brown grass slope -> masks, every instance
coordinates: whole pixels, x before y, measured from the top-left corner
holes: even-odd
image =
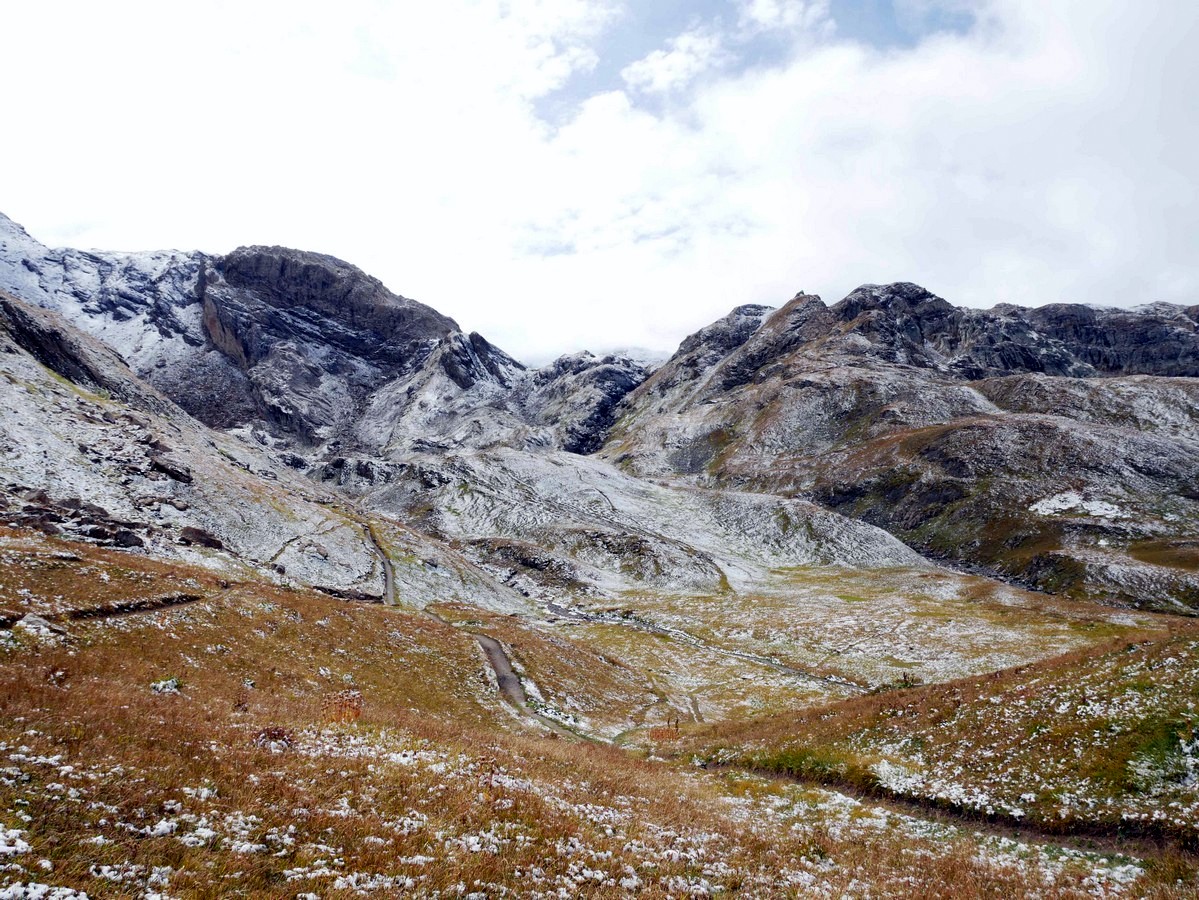
[[[8,529],[0,533],[0,596],[6,609],[61,614],[65,635],[22,625],[0,632],[0,886],[5,896],[44,896],[40,884],[95,897],[498,896],[691,896],[720,892],[742,896],[1081,897],[1096,893],[1186,897],[1192,872],[1181,857],[1145,864],[987,841],[966,831],[906,819],[821,791],[634,758],[612,747],[555,740],[529,727],[498,700],[472,637],[426,616],[262,584],[224,582],[210,573]],[[70,611],[144,602],[183,589],[201,599],[167,608],[72,621]],[[324,700],[347,689],[362,693],[362,714],[353,725],[328,726]]]
[[[1195,848],[1199,836],[1199,627],[1174,621],[1163,628],[1034,664],[983,676],[889,692],[744,724],[719,725],[691,736],[689,746],[710,760],[915,800],[999,821],[1031,822],[1049,830],[1117,835],[1147,835]]]

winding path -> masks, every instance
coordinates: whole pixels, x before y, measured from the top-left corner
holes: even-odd
[[[738,771],[773,780],[816,787],[849,796],[865,804],[910,817],[973,830],[984,834],[1075,850],[1155,857],[1169,851],[1196,852],[1196,841],[1149,825],[1073,822],[1056,827],[1001,814],[988,815],[899,794],[880,788],[872,790],[836,779],[807,778],[760,768],[729,765],[708,765],[710,773]],[[575,731],[534,709],[503,645],[491,636],[468,631],[477,642],[495,675],[501,697],[523,717],[569,740],[599,742],[597,738]],[[696,647],[766,665],[795,676],[853,690],[863,690],[859,685],[789,667],[772,659],[714,646],[686,632],[638,620],[592,614],[548,603],[547,610],[560,617],[588,623],[618,624],[648,632],[673,637]],[[104,619],[171,608],[210,599],[196,594],[176,594],[160,597],[58,612],[40,617],[50,623]],[[384,604],[396,605],[394,566],[369,522],[363,526],[380,559],[384,576]],[[12,628],[20,617],[0,617],[0,630]],[[443,624],[458,628],[430,609],[425,613]],[[692,710],[697,721],[702,721],[692,696]]]
[[[488,664],[494,672],[501,696],[525,718],[532,720],[558,734],[571,739],[593,741],[597,739],[571,729],[531,707],[522,683],[501,643],[490,636],[468,631],[479,645]],[[365,531],[381,562],[384,575],[384,593],[383,602],[387,605],[396,605],[394,566],[382,545],[370,521],[364,523]],[[425,608],[425,614],[450,627],[458,628],[433,611]]]
[[[394,568],[389,556],[383,547],[377,536],[373,526],[369,521],[364,520],[364,526],[367,537],[374,548],[383,568],[384,580],[383,604],[388,605],[396,605]]]
[[[511,704],[519,709],[527,709],[527,698],[521,682],[500,642],[490,636],[474,634],[475,638],[483,650],[484,654],[495,673],[500,691]]]
[[[500,642],[491,636],[464,629],[475,638],[494,673],[501,696],[518,712],[524,717],[539,724],[557,734],[570,739],[598,742],[597,738],[575,730],[552,718],[543,714],[531,706],[522,683],[513,666],[510,658]],[[434,612],[426,610],[426,614],[451,627],[457,627]]]

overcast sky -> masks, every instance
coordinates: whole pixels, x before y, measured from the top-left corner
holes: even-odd
[[[802,288],[834,302],[858,284],[910,279],[959,304],[1199,302],[1199,5],[1192,0],[442,0],[433,2],[37,2],[2,9],[5,135],[0,140],[0,208],[46,244],[128,250],[172,247],[220,252],[254,242],[331,252],[378,276],[394,291],[430,304],[528,362],[571,350],[633,346],[670,350],[686,334],[744,302],[783,303]]]

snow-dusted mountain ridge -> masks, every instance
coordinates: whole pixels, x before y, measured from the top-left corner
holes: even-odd
[[[102,534],[169,552],[194,553],[196,529],[214,538],[209,550],[343,592],[379,595],[372,543],[359,525],[339,532],[349,569],[330,570],[322,515],[305,513],[257,536],[245,527],[270,503],[346,502],[349,519],[368,513],[401,528],[462,585],[474,584],[499,607],[566,593],[611,597],[638,585],[663,590],[748,590],[780,567],[800,565],[928,565],[918,554],[973,566],[1035,587],[1120,603],[1193,611],[1199,597],[1199,308],[1150,303],[1132,310],[1061,304],[1035,308],[960,309],[914,284],[865,285],[834,305],[802,292],[779,309],[745,304],[688,338],[654,371],[626,356],[577,353],[532,370],[429,306],[393,293],[375,278],[332,256],[277,247],[243,247],[223,256],[172,251],[126,254],[46,248],[0,214],[0,289],[12,295],[1,317],[11,348],[9,384],[43,384],[11,404],[24,418],[7,420],[0,470],[11,509],[50,528],[66,502],[107,496]],[[67,429],[47,445],[75,460],[57,469],[39,464],[24,434],[30,418],[63,414],[53,384],[31,379],[37,365],[139,416],[141,437],[105,432],[106,450],[70,450]],[[75,328],[111,349],[82,366]],[[224,483],[247,482],[240,501],[223,505]],[[121,469],[101,464],[106,454],[143,460]],[[409,584],[431,585],[423,562],[409,573]],[[169,476],[185,470],[210,474],[187,482]],[[137,450],[159,442],[172,452]]]
[[[273,247],[244,247],[224,256],[173,252],[117,254],[45,248],[9,219],[0,215],[0,290],[58,313],[118,351],[133,370],[200,420],[218,429],[243,428],[307,450],[377,450],[429,439],[451,445],[505,443],[596,450],[616,402],[647,375],[645,368],[629,359],[574,354],[533,373],[477,334],[463,334],[455,322],[425,305],[395,294],[356,267],[326,255]],[[471,413],[481,407],[496,408],[495,421],[484,423]]]

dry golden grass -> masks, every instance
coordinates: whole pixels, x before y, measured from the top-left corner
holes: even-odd
[[[91,546],[48,537],[36,532],[0,526],[0,612],[9,617],[31,613],[48,616],[74,611],[83,611],[181,594],[209,593],[221,590],[225,580],[210,570],[159,561],[145,556],[119,553],[105,554]]]
[[[461,604],[442,604],[434,607],[438,614],[471,630],[494,637],[505,646],[514,664],[531,683],[544,694],[544,699],[589,730],[614,733],[634,722],[644,722],[647,711],[658,703],[651,679],[612,655],[590,647],[561,631],[539,628],[520,618],[494,613]]]
[[[799,786],[640,759],[611,746],[552,740],[520,722],[493,692],[473,638],[430,617],[251,583],[229,584],[180,568],[163,576],[192,581],[202,600],[164,610],[70,623],[66,639],[11,632],[0,644],[0,829],[18,832],[29,848],[5,857],[0,886],[36,882],[83,889],[92,897],[140,896],[152,891],[175,897],[292,897],[308,891],[325,897],[471,894],[483,896],[682,896],[705,887],[743,896],[772,897],[814,894],[914,897],[1087,897],[1097,870],[1110,886],[1111,865],[1095,858],[1006,849],[963,831],[904,820]],[[90,571],[161,571],[140,557],[79,547],[73,565]],[[1183,859],[1143,874],[1135,889],[1142,895],[1186,896],[1173,882],[1193,876]],[[324,728],[324,699],[346,691],[360,691],[364,701],[357,722]],[[161,587],[148,579],[147,597]]]
[[[1002,818],[1023,818],[1053,828],[1107,827],[1129,834],[1165,835],[1186,845],[1199,845],[1199,789],[1190,770],[1199,740],[1199,626],[1190,621],[1161,619],[1161,630],[1145,631],[1049,660],[980,677],[887,692],[746,723],[726,723],[689,734],[685,748],[712,758],[874,792],[881,791]]]

